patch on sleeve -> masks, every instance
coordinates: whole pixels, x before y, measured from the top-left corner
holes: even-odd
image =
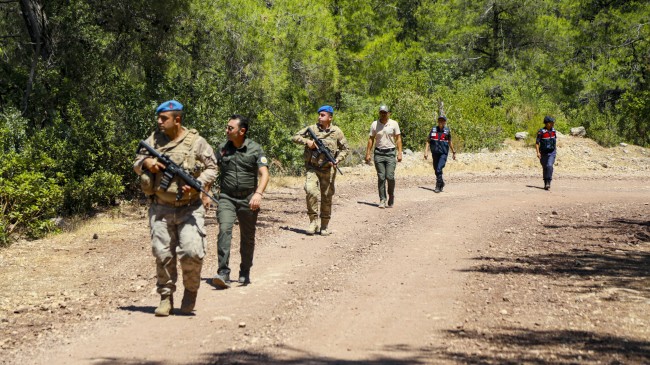
[[[260,162],[264,164],[268,164],[268,161],[266,157],[264,156],[263,155],[260,159]]]

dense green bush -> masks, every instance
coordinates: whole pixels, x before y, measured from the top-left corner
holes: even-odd
[[[545,114],[557,117],[556,129],[566,133],[572,126],[585,125],[588,136],[607,146],[622,141],[650,146],[650,93],[648,57],[650,50],[649,1],[607,1],[543,0],[531,2],[481,0],[415,1],[391,0],[232,1],[166,0],[118,0],[102,1],[32,0],[40,6],[21,8],[19,1],[0,3],[0,93],[0,165],[5,207],[0,216],[4,243],[10,231],[36,236],[50,229],[48,217],[61,214],[86,214],[113,202],[118,196],[133,197],[141,195],[131,165],[136,143],[156,129],[154,109],[160,102],[174,98],[186,105],[185,125],[196,129],[214,146],[225,139],[224,127],[229,114],[244,114],[252,120],[251,137],[261,143],[272,162],[272,173],[301,174],[303,150],[289,140],[299,128],[316,120],[315,109],[324,103],[335,106],[335,123],[342,127],[355,153],[346,163],[354,164],[365,149],[370,123],[377,118],[377,106],[388,103],[401,125],[405,148],[421,149],[428,130],[436,123],[439,101],[443,101],[458,150],[496,149],[517,131],[529,131],[531,144]],[[35,195],[23,195],[18,189],[30,189]],[[48,209],[40,208],[51,193]],[[26,9],[34,14],[15,16]],[[36,17],[43,22],[25,22]]]
[[[56,228],[50,219],[56,216],[57,210],[63,201],[63,189],[57,185],[55,179],[47,178],[42,173],[25,171],[17,174],[10,174],[12,177],[4,177],[5,173],[0,178],[0,245],[5,245],[9,243],[9,236],[13,233],[22,233],[29,237],[34,238],[40,237],[47,233],[55,230]],[[11,168],[17,166],[9,164],[5,168]],[[6,158],[4,162],[10,162]]]

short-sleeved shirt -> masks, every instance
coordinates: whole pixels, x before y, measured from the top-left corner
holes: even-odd
[[[438,126],[434,126],[430,132],[429,137],[430,149],[432,153],[439,154],[448,154],[449,148],[449,143],[452,138],[450,129],[447,127],[441,128]]]
[[[556,130],[553,128],[550,129],[542,128],[537,132],[536,143],[540,145],[540,152],[545,153],[550,153],[556,150],[556,141],[557,137],[556,134]]]
[[[384,124],[379,121],[374,121],[371,126],[369,137],[375,137],[375,148],[384,149],[396,148],[395,142],[397,137],[401,132],[397,121],[390,119]]]
[[[260,167],[268,166],[268,160],[261,146],[257,143],[249,139],[245,139],[244,142],[240,148],[236,148],[231,141],[221,144],[217,151],[216,156],[220,174],[220,183],[221,191],[226,192],[240,192],[256,188],[257,184],[258,172]]]

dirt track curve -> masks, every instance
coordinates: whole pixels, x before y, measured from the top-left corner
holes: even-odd
[[[132,220],[127,232],[109,232],[120,255],[132,255],[148,266],[137,269],[147,275],[141,285],[147,289],[129,294],[134,299],[81,324],[65,327],[60,332],[45,334],[36,346],[13,349],[11,357],[0,356],[4,363],[71,364],[250,364],[256,363],[299,364],[527,363],[650,363],[648,266],[650,249],[647,237],[650,208],[650,183],[645,179],[626,179],[610,185],[594,180],[558,179],[549,193],[540,189],[538,179],[521,177],[492,181],[479,176],[450,181],[444,193],[434,194],[430,178],[411,178],[400,182],[395,209],[378,210],[372,185],[340,184],[332,222],[333,236],[304,236],[303,193],[301,187],[276,189],[266,194],[267,210],[260,215],[260,236],[250,285],[218,290],[203,282],[194,315],[157,318],[152,314],[158,300],[154,292],[153,261],[146,247],[147,228],[145,219]],[[603,258],[621,256],[624,261],[612,261],[620,278],[629,277],[628,285],[612,282],[612,273],[595,270],[584,275],[551,267],[566,257],[594,249]],[[214,274],[216,250],[216,220],[208,221],[210,242],[203,275],[206,279]],[[108,286],[130,276],[107,267],[95,271]],[[618,223],[636,238],[609,250]],[[587,258],[572,257],[569,265],[595,266]],[[622,290],[612,302],[602,296],[613,287]],[[238,268],[237,244],[233,245],[233,268]],[[604,283],[582,291],[587,281]],[[622,272],[621,267],[643,266],[636,271]],[[124,244],[125,234],[129,239],[143,242]],[[545,255],[556,259],[532,262]],[[506,259],[514,266],[501,270]],[[175,300],[180,303],[181,286]],[[608,226],[612,235],[603,233]]]

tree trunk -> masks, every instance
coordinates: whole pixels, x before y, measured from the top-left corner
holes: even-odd
[[[46,60],[51,56],[51,44],[47,27],[47,19],[40,3],[36,0],[20,0],[21,11],[33,46],[33,54],[28,82],[25,88],[25,92],[23,97],[22,110],[23,117],[25,116],[28,108],[30,95],[32,90],[39,58],[40,57]]]

